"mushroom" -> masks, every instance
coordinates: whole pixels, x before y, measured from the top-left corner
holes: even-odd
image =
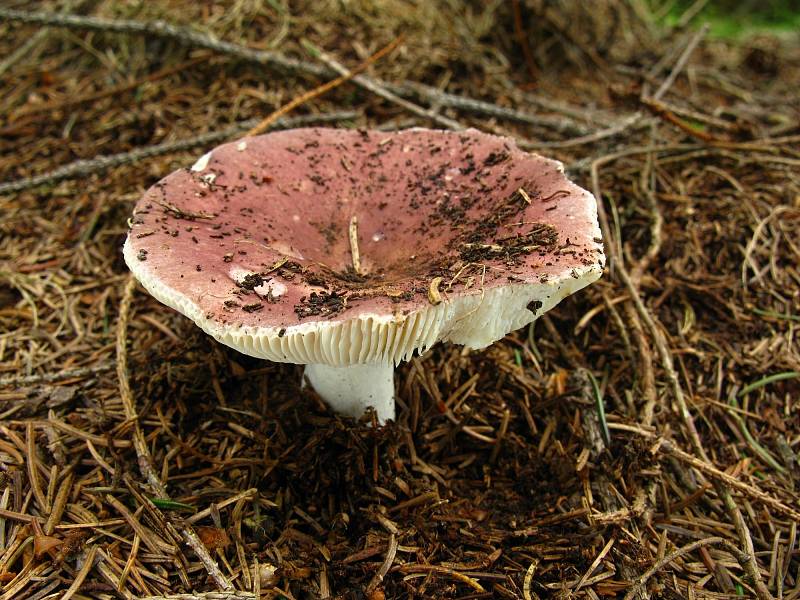
[[[192,167],[176,171],[150,188],[136,205],[123,255],[133,274],[156,299],[186,315],[215,339],[245,354],[279,362],[305,364],[305,379],[334,410],[357,418],[373,406],[380,424],[395,417],[393,366],[431,348],[438,341],[449,341],[479,350],[537,318],[567,296],[599,278],[605,264],[594,196],[567,180],[559,162],[521,151],[511,139],[470,130],[457,132],[417,129],[394,132],[310,128],[278,132],[225,144],[204,155]]]

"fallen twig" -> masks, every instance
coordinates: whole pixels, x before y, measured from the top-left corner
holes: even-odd
[[[221,41],[211,35],[159,21],[142,22],[129,20],[107,19],[74,15],[59,15],[51,13],[22,11],[0,8],[0,19],[85,30],[109,31],[131,34],[155,36],[174,40],[182,44],[205,48],[252,63],[271,66],[292,73],[318,77],[329,77],[337,73],[330,65],[322,66],[306,61],[296,60],[274,51],[255,50],[238,44]],[[560,132],[575,135],[588,134],[589,130],[566,118],[538,115],[498,106],[492,103],[454,94],[447,93],[430,86],[410,81],[394,84],[359,74],[354,81],[360,85],[370,85],[371,91],[382,88],[393,94],[406,98],[420,96],[441,106],[550,128]]]
[[[584,135],[591,131],[587,128],[578,124],[570,118],[544,115],[537,115],[501,106],[488,102],[446,92],[433,87],[415,82],[405,81],[398,85],[384,84],[387,89],[401,96],[417,96],[439,105],[465,111],[548,128],[560,133],[576,135]]]
[[[429,119],[449,129],[459,130],[465,128],[460,123],[438,114],[433,109],[425,109],[411,102],[400,97],[373,79],[355,75],[356,71],[350,73],[344,66],[329,55],[306,40],[305,44],[321,61],[344,77],[350,75],[355,83],[375,94],[423,118]]]
[[[769,507],[793,520],[800,522],[800,511],[793,508],[776,499],[755,487],[719,469],[709,462],[696,457],[682,450],[669,441],[660,437],[652,448],[654,452],[662,451],[695,468],[707,476],[720,481],[727,486],[740,492]],[[609,429],[614,430],[632,432],[650,439],[656,439],[656,434],[641,428],[617,423],[609,423]]]
[[[30,37],[25,43],[20,46],[0,63],[0,78],[10,69],[21,61],[26,60],[30,61],[38,57],[41,51],[38,47],[41,43],[50,37],[50,32],[48,28],[42,28]],[[84,2],[69,1],[65,3],[60,11],[65,12],[80,7]]]
[[[660,100],[672,86],[680,72],[682,72],[692,54],[702,40],[708,32],[709,28],[709,24],[704,24],[692,37],[688,42],[683,51],[677,60],[672,70],[652,97],[656,101]]]
[[[633,586],[629,590],[623,600],[632,600],[644,587],[649,579],[668,564],[686,554],[704,546],[723,543],[725,540],[719,537],[710,537],[690,543],[676,550],[655,563],[649,570],[645,572]]]
[[[673,397],[678,405],[681,418],[688,432],[690,440],[698,462],[705,465],[710,463],[684,396],[682,387],[675,371],[673,357],[661,329],[657,324],[655,316],[650,312],[640,294],[637,280],[631,277],[618,250],[621,240],[613,241],[607,217],[604,210],[599,181],[599,164],[609,161],[607,156],[593,162],[591,168],[591,178],[595,195],[598,199],[598,211],[600,224],[609,254],[609,260],[616,274],[628,291],[636,313],[647,328],[658,353],[662,367],[669,383]],[[771,597],[759,574],[752,549],[753,545],[749,531],[724,482],[717,481],[716,488],[734,524],[741,543],[744,549],[740,562],[753,581],[757,595],[762,600],[767,600]],[[667,89],[663,85],[660,91]],[[637,272],[637,276],[641,276],[641,272]]]
[[[65,380],[80,379],[100,374],[111,370],[115,368],[114,363],[107,362],[88,367],[84,367],[57,372],[43,373],[24,376],[13,376],[0,379],[0,387],[22,386],[26,386],[44,383],[51,383]]]
[[[117,373],[120,393],[126,418],[133,423],[133,442],[137,455],[140,470],[154,492],[161,498],[169,498],[166,489],[152,465],[149,449],[140,426],[132,392],[130,388],[127,364],[127,329],[130,312],[131,301],[137,281],[131,276],[126,284],[120,304],[116,341],[117,363]],[[225,590],[233,589],[233,585],[217,564],[190,525],[184,524],[179,527],[185,542],[191,547],[220,589]]]
[[[135,149],[131,151],[117,154],[72,162],[47,173],[16,181],[0,183],[0,194],[22,191],[42,185],[51,185],[66,180],[89,176],[119,166],[166,154],[181,152],[201,146],[207,146],[236,136],[258,124],[259,118],[241,122],[219,131],[209,132],[190,138]],[[271,124],[275,128],[290,128],[312,123],[348,120],[356,117],[358,113],[351,111],[345,111],[325,114],[301,116],[288,119],[280,119]]]
[[[143,21],[116,19],[110,19],[70,14],[59,14],[44,12],[21,11],[0,7],[0,19],[50,26],[64,27],[73,29],[143,35],[171,39],[182,44],[205,48],[250,62],[277,67],[293,73],[302,73],[319,77],[327,75],[326,70],[314,64],[289,58],[277,52],[252,49],[241,45],[218,40],[214,36],[159,20],[151,21]]]
[[[258,597],[254,593],[242,591],[226,591],[224,592],[215,591],[211,592],[202,592],[182,594],[173,594],[165,596],[150,596],[137,598],[134,600],[258,600]]]
[[[346,70],[342,75],[299,96],[285,104],[262,120],[254,127],[246,133],[249,136],[257,135],[265,131],[282,116],[299,106],[341,85],[354,77],[369,66],[396,48],[403,39],[402,34],[375,53],[351,71]]]
[[[631,128],[641,126],[645,115],[643,111],[638,111],[620,120],[621,121],[607,128],[575,138],[561,141],[536,143],[527,143],[526,148],[565,148],[592,143],[620,134]],[[670,89],[677,77],[684,68],[694,50],[707,32],[707,26],[698,31],[692,38],[684,49],[667,77],[652,98],[656,102]]]

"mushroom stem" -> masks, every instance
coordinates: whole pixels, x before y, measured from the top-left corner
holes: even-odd
[[[345,367],[334,367],[322,364],[309,364],[305,366],[304,376],[317,393],[338,413],[356,418],[360,418],[369,407],[373,407],[377,415],[378,423],[382,424],[395,417],[394,384],[394,366],[390,364],[357,364]]]

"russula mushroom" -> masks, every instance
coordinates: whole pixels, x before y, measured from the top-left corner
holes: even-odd
[[[521,151],[512,140],[471,130],[460,132],[413,129],[392,133],[372,131],[310,128],[277,132],[225,144],[200,158],[192,167],[176,171],[150,188],[136,205],[124,249],[125,262],[144,287],[160,301],[186,315],[215,339],[245,354],[274,361],[306,364],[305,377],[322,398],[340,413],[358,417],[371,405],[381,423],[394,417],[393,366],[443,340],[481,349],[534,320],[567,296],[599,278],[604,262],[594,196],[567,180],[560,163]]]

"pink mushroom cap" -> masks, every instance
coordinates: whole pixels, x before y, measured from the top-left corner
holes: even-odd
[[[309,128],[272,133],[221,145],[199,159],[193,167],[178,170],[152,186],[137,203],[123,254],[132,272],[156,298],[186,315],[217,339],[245,353],[276,361],[338,365],[400,361],[445,339],[480,349],[536,318],[568,295],[600,277],[605,262],[593,195],[566,179],[561,163],[520,150],[511,139],[470,130],[461,132],[416,129],[394,132]],[[356,233],[360,270],[354,270],[351,234]]]

